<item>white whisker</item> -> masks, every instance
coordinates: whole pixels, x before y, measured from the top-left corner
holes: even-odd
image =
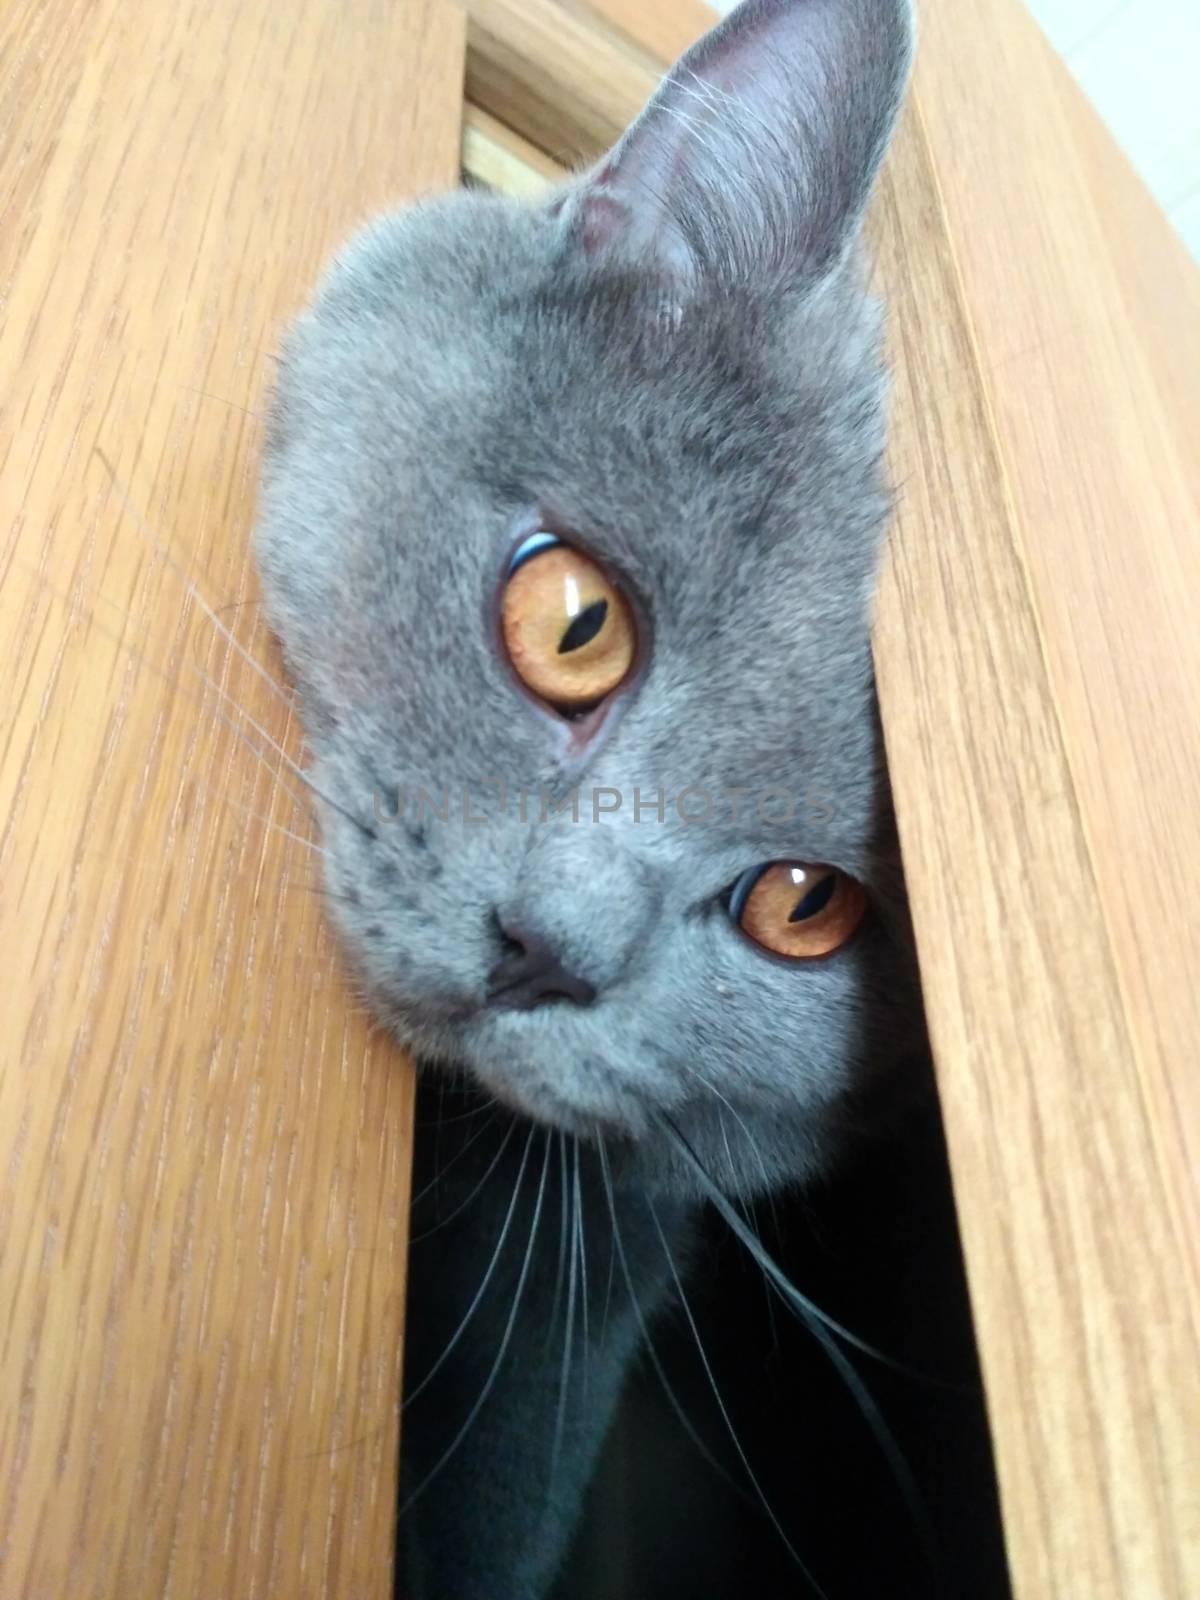
[[[575,1240],[578,1250],[581,1288],[581,1316],[583,1386],[586,1395],[589,1364],[589,1337],[588,1282],[586,1256],[584,1217],[580,1171],[581,1159],[580,1139],[574,1138],[574,1169],[573,1173]]]
[[[99,446],[95,446],[94,451],[101,461],[110,480],[112,487],[125,510],[149,544],[163,561],[173,570],[188,593],[212,623],[269,689],[291,709],[290,698],[281,685],[248,652],[211,606],[187,571],[171,554],[169,550],[134,504],[130,495],[107,456]]]
[[[550,1482],[552,1488],[556,1479],[565,1421],[574,1332],[578,1283],[578,1256],[574,1247],[578,1217],[577,1212],[571,1220],[571,1235],[570,1266],[568,1280],[566,1320],[554,1437],[551,1459]],[[562,1162],[562,1176],[564,1199],[567,1194],[567,1164],[565,1135],[560,1132],[559,1139]]]
[[[443,1167],[438,1165],[434,1177],[410,1198],[410,1211],[418,1205],[433,1188],[437,1186],[441,1179],[471,1148],[494,1124],[496,1119],[494,1109],[489,1107],[493,1113],[481,1127],[475,1130],[460,1148]]]
[[[717,1403],[723,1421],[751,1485],[775,1531],[803,1575],[821,1600],[829,1600],[823,1588],[794,1547],[766,1496],[752,1468],[735,1428],[720,1390],[663,1229],[652,1199],[648,1196],[647,1201],[652,1219],[664,1252],[676,1291],[687,1321],[707,1379]]]
[[[468,1327],[484,1295],[501,1257],[503,1249],[516,1209],[535,1129],[531,1126],[506,1214],[491,1257],[478,1288],[458,1326],[438,1357],[424,1376],[404,1397],[402,1408],[408,1408],[428,1386],[454,1350]]]
[[[448,1463],[466,1437],[485,1404],[498,1376],[511,1340],[532,1261],[543,1205],[549,1165],[550,1139],[547,1132],[544,1142],[544,1158],[525,1255],[513,1296],[511,1308],[488,1376],[466,1419],[450,1444],[419,1485],[409,1494],[399,1510],[398,1516],[403,1517]],[[524,1158],[514,1191],[515,1198],[524,1169]],[[535,1130],[530,1128],[530,1141]]]
[[[466,1198],[449,1215],[421,1233],[413,1236],[410,1240],[410,1246],[422,1242],[447,1225],[465,1210],[482,1190],[491,1176],[503,1155],[504,1151],[516,1128],[517,1124],[514,1120],[509,1126],[491,1162],[482,1177]],[[448,1123],[457,1119],[447,1119]]]
[[[602,1176],[612,1227],[613,1245],[633,1308],[644,1348],[666,1397],[681,1426],[708,1465],[740,1496],[744,1493],[703,1443],[671,1387],[650,1334],[643,1310],[635,1288],[622,1241],[606,1147],[602,1137],[598,1145]]]
[[[283,826],[232,797],[218,790],[201,778],[195,778],[197,791],[210,795],[225,805],[231,805],[249,819],[323,857],[329,857],[329,852],[315,841]]]

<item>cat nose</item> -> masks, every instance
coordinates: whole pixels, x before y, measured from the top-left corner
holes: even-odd
[[[597,997],[597,991],[591,983],[570,970],[547,941],[532,931],[497,918],[507,948],[505,953],[488,975],[487,1004],[501,1009],[530,1010],[552,1001],[565,999],[579,1005],[591,1005]]]

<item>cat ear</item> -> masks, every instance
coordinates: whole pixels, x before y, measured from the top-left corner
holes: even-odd
[[[911,0],[747,0],[681,58],[638,120],[600,165],[587,174],[565,208],[568,225],[586,253],[633,262],[649,260],[686,281],[707,276],[728,284],[768,283],[818,275],[837,260],[860,217],[902,97],[911,55]]]

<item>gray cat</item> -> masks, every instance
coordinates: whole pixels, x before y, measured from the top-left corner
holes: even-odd
[[[378,1012],[419,1058],[435,1130],[418,1140],[401,1544],[408,1600],[535,1600],[552,1581],[626,1372],[658,1305],[678,1292],[702,1198],[750,1196],[820,1176],[923,1076],[920,1007],[873,697],[868,602],[887,505],[878,311],[865,291],[856,242],[862,211],[903,92],[912,35],[908,0],[749,0],[681,59],[634,127],[605,160],[541,205],[460,193],[376,221],[341,254],[287,342],[265,451],[257,548],[269,610],[300,693],[319,795],[331,913]]]

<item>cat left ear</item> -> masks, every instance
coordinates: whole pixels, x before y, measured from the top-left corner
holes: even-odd
[[[746,0],[679,60],[639,119],[604,160],[585,177],[563,210],[579,247],[593,257],[652,263],[687,284],[704,277],[728,284],[769,284],[819,276],[836,262],[856,227],[903,95],[911,53],[911,0]]]

